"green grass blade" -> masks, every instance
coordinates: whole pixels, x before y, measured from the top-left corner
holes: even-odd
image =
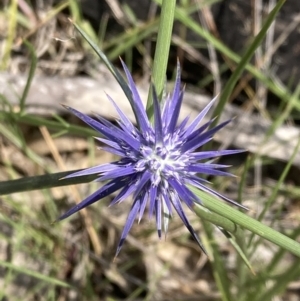
[[[19,114],[11,111],[11,112],[0,111],[0,120],[3,122],[12,122],[16,125],[18,122],[33,126],[45,126],[49,129],[56,131],[65,131],[70,134],[86,136],[95,136],[100,135],[96,131],[90,128],[83,126],[79,126],[71,124],[61,120],[55,115],[53,117],[59,121],[46,119],[41,117],[29,114],[19,116]]]
[[[238,225],[266,239],[283,248],[300,257],[300,244],[286,236],[276,231],[248,216],[212,197],[196,190],[192,191],[199,196],[202,200],[205,206],[211,210],[229,219]]]
[[[111,73],[115,78],[120,85],[123,90],[128,98],[132,99],[131,93],[126,82],[125,81],[118,71],[109,60],[107,57],[90,37],[75,23],[72,22],[72,23],[76,29],[92,48],[107,67]]]
[[[265,214],[269,208],[273,203],[275,200],[279,190],[282,184],[287,176],[290,169],[293,163],[293,161],[295,157],[298,152],[300,144],[300,136],[298,139],[298,142],[292,155],[285,167],[275,187],[276,188],[273,188],[271,196],[268,199],[262,211],[258,217],[258,221],[261,221]],[[253,233],[249,239],[248,247],[249,245],[249,248],[252,242],[254,234],[253,236]],[[259,242],[255,243],[258,244]]]
[[[291,281],[295,280],[299,277],[300,273],[299,264],[300,264],[300,260],[299,259],[291,265],[288,270],[287,270],[281,275],[277,279],[270,288],[264,290],[262,294],[257,297],[256,295],[253,299],[247,300],[250,301],[254,300],[257,301],[262,301],[273,300],[274,297],[283,294],[286,290],[288,285]]]
[[[272,258],[272,260],[268,265],[266,269],[266,273],[269,275],[271,275],[279,264],[281,260],[286,252],[286,250],[280,248]],[[300,227],[297,227],[290,236],[292,238],[296,240],[300,234]]]
[[[68,175],[79,170],[75,170],[71,171],[63,172],[47,174],[39,176],[26,177],[14,180],[0,182],[0,195],[6,195],[14,193],[34,190],[55,187],[77,184],[86,183],[90,182],[94,180],[99,176],[93,175],[64,179],[63,178]]]
[[[8,25],[8,31],[5,35],[6,39],[4,43],[3,56],[0,65],[0,70],[5,70],[8,66],[11,53],[12,50],[17,28],[18,2],[17,0],[12,0],[11,2],[10,0],[10,5],[8,11],[7,10],[8,19],[7,17]]]
[[[18,266],[15,265],[9,262],[0,260],[0,266],[4,267],[5,268],[10,269],[16,272],[30,276],[35,278],[41,281],[47,282],[48,284],[55,285],[62,287],[71,288],[71,286],[67,283],[65,282],[49,276],[44,275],[38,272],[30,270],[29,269]]]
[[[30,54],[31,60],[31,62],[28,76],[25,87],[22,94],[20,101],[20,110],[19,114],[22,115],[24,112],[26,99],[30,88],[31,82],[32,82],[36,67],[37,63],[37,58],[34,47],[33,48],[32,44],[25,40],[24,39],[24,43],[28,49]]]
[[[157,30],[159,24],[158,19],[149,22],[149,24],[143,28],[135,28],[127,33],[126,32],[126,36],[122,37],[118,37],[115,42],[115,46],[107,55],[107,56],[110,60],[114,60],[123,53],[125,52],[139,43],[144,39],[148,37],[154,32]],[[107,45],[105,45],[105,49]]]
[[[277,129],[291,116],[291,112],[296,108],[300,93],[300,85],[297,85],[295,91],[288,100],[286,104],[285,109],[280,110],[280,107],[278,110],[278,114],[277,118],[273,122],[268,129],[265,135],[265,137],[261,144],[262,148],[271,136],[275,134],[276,129]],[[258,152],[259,154],[259,149]]]
[[[159,25],[156,45],[152,73],[152,79],[159,99],[162,99],[166,76],[167,66],[172,35],[173,26],[174,20],[174,16],[176,4],[176,0],[162,0],[160,19]],[[152,90],[150,86],[147,104],[147,113],[151,120],[153,116],[152,107]]]
[[[126,96],[132,108],[136,107],[135,106],[131,91],[128,85],[121,74],[120,73],[113,65],[109,60],[105,54],[100,49],[92,39],[76,24],[74,22],[73,24],[77,30],[88,43],[107,67],[111,73],[115,78],[119,84]],[[138,123],[139,118],[136,117],[138,116],[135,116]],[[136,114],[134,109],[133,111],[135,115]]]
[[[221,228],[222,228],[236,236],[237,235],[241,235],[242,231],[240,227],[230,220],[220,215],[215,213],[200,205],[195,203],[195,205],[194,209],[196,214],[201,218],[205,219],[205,220],[210,222]]]
[[[228,100],[234,88],[242,73],[253,56],[256,50],[262,43],[268,30],[272,24],[281,8],[285,2],[285,0],[280,0],[268,16],[261,30],[257,35],[249,46],[230,78],[224,88],[219,99],[219,101],[212,115],[212,118],[216,117],[216,118],[210,127],[214,127],[218,122],[226,103]]]
[[[19,128],[14,125],[12,126],[8,126],[1,123],[0,124],[0,134],[1,134],[14,144],[17,148],[22,150],[31,160],[40,166],[46,169],[47,169],[47,165],[45,163],[42,158],[32,151],[26,144],[26,142]]]
[[[243,251],[244,239],[243,235],[241,235],[238,236],[239,242],[238,244],[237,239],[234,239],[233,235],[227,231],[221,228],[222,233],[223,233],[235,249],[240,256],[240,258],[248,268],[254,276],[255,274],[254,270],[244,250]]]
[[[230,220],[236,224],[260,236],[265,239],[270,241],[279,246],[296,255],[300,257],[300,243],[297,242],[284,235],[273,229],[250,217],[243,213],[233,208],[221,201],[212,196],[197,189],[192,187],[189,188],[202,200],[205,207],[210,210]]]
[[[216,284],[221,295],[221,299],[224,301],[233,301],[230,289],[230,282],[227,274],[225,265],[224,260],[220,254],[219,247],[215,238],[214,237],[211,225],[207,221],[203,220],[202,224],[209,243],[206,247],[209,255],[211,266],[212,264],[212,271]]]
[[[182,23],[188,28],[209,42],[215,48],[226,56],[234,62],[236,63],[240,63],[241,59],[240,57],[226,46],[219,40],[210,33],[204,29],[187,14],[186,11],[178,7],[177,6],[175,13],[175,18]],[[281,99],[285,100],[285,101],[291,97],[290,91],[286,88],[275,83],[268,77],[264,75],[261,71],[250,64],[246,64],[245,69],[247,70],[257,79],[263,83],[268,89]],[[295,107],[300,111],[300,103],[299,98]],[[281,1],[277,3],[285,2],[286,1]]]
[[[196,203],[194,209],[197,215],[203,219],[212,223],[220,228],[221,230],[229,240],[230,242],[237,251],[246,265],[251,271],[254,275],[254,271],[242,247],[244,238],[243,232],[241,228],[230,220],[220,215],[213,212],[202,206]],[[235,239],[232,238],[234,235]],[[231,235],[226,235],[229,234]]]

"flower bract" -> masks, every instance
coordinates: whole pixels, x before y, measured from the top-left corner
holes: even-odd
[[[203,119],[214,103],[214,99],[190,122],[188,116],[179,123],[179,115],[184,95],[184,91],[181,87],[180,67],[177,65],[177,75],[173,91],[160,104],[154,88],[152,88],[154,123],[150,122],[141,99],[131,75],[125,64],[122,62],[132,98],[130,102],[136,119],[136,125],[131,122],[114,101],[108,96],[109,101],[113,104],[119,116],[116,125],[101,116],[96,116],[97,120],[70,107],[65,107],[71,112],[99,133],[97,140],[106,145],[103,149],[120,157],[117,161],[93,167],[71,174],[67,178],[95,174],[99,176],[98,181],[105,181],[104,185],[99,189],[61,216],[58,220],[64,219],[84,208],[113,193],[117,192],[110,205],[120,203],[132,196],[132,205],[127,218],[116,253],[117,256],[136,218],[140,222],[147,207],[150,219],[154,215],[159,238],[163,232],[167,233],[170,217],[176,212],[192,236],[204,252],[204,247],[186,216],[183,204],[193,211],[195,202],[201,204],[201,200],[188,187],[193,186],[203,191],[214,195],[226,201],[241,207],[241,205],[221,195],[209,187],[205,176],[232,176],[224,170],[228,165],[212,163],[212,159],[225,155],[236,154],[242,150],[201,151],[200,148],[211,140],[214,134],[228,124],[230,119],[210,129],[213,119],[203,124]]]

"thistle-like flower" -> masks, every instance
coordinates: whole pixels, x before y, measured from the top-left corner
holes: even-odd
[[[238,206],[244,207],[221,195],[207,186],[208,182],[197,175],[231,176],[232,175],[222,170],[228,166],[206,162],[204,160],[241,152],[240,150],[200,151],[197,150],[211,140],[214,134],[230,122],[226,121],[209,130],[212,120],[198,127],[214,102],[214,98],[191,123],[187,117],[178,125],[178,119],[184,93],[181,89],[180,68],[178,63],[176,80],[173,93],[166,98],[161,106],[154,88],[152,89],[153,97],[154,125],[150,123],[138,92],[131,75],[124,63],[122,62],[132,97],[131,105],[136,118],[137,128],[133,124],[112,99],[108,97],[119,115],[118,126],[98,115],[96,120],[70,107],[65,107],[104,137],[95,138],[106,145],[103,149],[121,157],[117,161],[93,167],[71,174],[67,178],[93,174],[99,175],[98,181],[109,181],[98,190],[61,216],[58,220],[64,219],[84,208],[113,193],[120,190],[116,197],[111,201],[110,205],[120,203],[132,195],[133,202],[116,251],[117,256],[135,219],[141,220],[148,203],[149,218],[155,215],[157,230],[160,239],[163,231],[167,233],[169,220],[175,210],[192,236],[204,252],[204,248],[193,228],[185,215],[182,204],[185,203],[192,211],[195,202],[201,204],[201,200],[187,187],[190,185]]]

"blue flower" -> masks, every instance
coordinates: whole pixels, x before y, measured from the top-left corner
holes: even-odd
[[[195,203],[201,204],[201,200],[187,187],[190,185],[238,206],[244,207],[221,195],[207,186],[208,182],[197,175],[232,176],[223,169],[229,166],[207,162],[204,160],[241,152],[241,150],[200,151],[197,150],[211,140],[214,134],[230,122],[226,121],[211,129],[209,127],[213,120],[199,126],[205,116],[214,103],[214,98],[191,123],[188,117],[178,124],[178,119],[183,98],[184,92],[180,87],[180,67],[178,63],[176,81],[172,95],[168,95],[161,106],[153,87],[153,101],[154,125],[150,123],[138,92],[131,75],[124,63],[122,62],[132,96],[131,105],[136,118],[137,127],[133,124],[112,99],[108,97],[119,115],[118,126],[98,115],[96,120],[70,107],[65,107],[71,112],[101,134],[101,138],[95,138],[106,145],[103,149],[120,157],[118,161],[96,166],[71,174],[68,178],[93,174],[99,175],[98,181],[108,181],[99,189],[61,216],[58,220],[64,219],[84,208],[113,193],[119,191],[116,197],[111,201],[110,205],[120,203],[132,195],[133,202],[116,251],[117,256],[136,218],[140,222],[148,203],[149,218],[155,215],[157,231],[160,239],[163,231],[167,232],[168,224],[174,210],[175,210],[192,236],[204,252],[204,248],[198,237],[187,218],[182,206],[184,202],[192,211]]]

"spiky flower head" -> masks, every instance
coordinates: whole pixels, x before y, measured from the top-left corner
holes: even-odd
[[[240,150],[202,151],[197,150],[210,141],[215,133],[228,124],[230,120],[222,123],[209,130],[212,120],[199,126],[205,116],[214,103],[215,98],[204,108],[191,123],[187,117],[178,125],[178,120],[184,92],[180,87],[180,65],[177,66],[177,74],[173,92],[160,104],[154,88],[152,89],[153,97],[154,125],[151,124],[131,75],[125,64],[122,62],[127,79],[132,98],[131,104],[136,120],[137,127],[133,124],[112,99],[108,97],[119,115],[118,126],[98,115],[96,120],[70,107],[65,107],[102,135],[97,140],[107,145],[103,149],[120,157],[118,161],[96,166],[71,174],[68,178],[93,174],[99,175],[98,181],[109,181],[99,189],[61,216],[58,220],[64,219],[84,208],[113,193],[119,191],[116,197],[111,201],[110,205],[120,203],[132,195],[133,202],[116,251],[117,256],[135,219],[141,220],[147,205],[150,219],[154,214],[159,238],[161,238],[162,231],[167,232],[169,220],[175,210],[193,237],[204,252],[204,248],[193,228],[187,218],[182,206],[184,202],[192,211],[195,203],[201,204],[201,200],[187,187],[190,185],[236,205],[240,205],[216,192],[207,186],[207,181],[197,175],[231,176],[232,175],[222,170],[228,166],[206,162],[205,160],[240,152]]]

